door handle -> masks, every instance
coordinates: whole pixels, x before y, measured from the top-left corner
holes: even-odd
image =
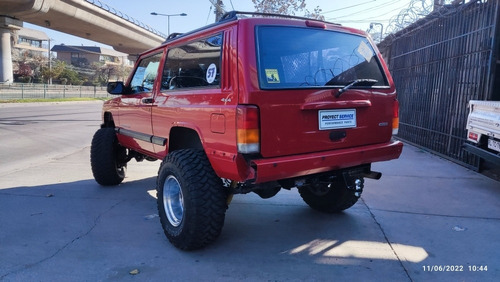
[[[154,102],[154,99],[152,98],[143,98],[142,101],[142,103],[146,104],[150,104]]]

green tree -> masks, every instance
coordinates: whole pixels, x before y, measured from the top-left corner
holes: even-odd
[[[51,71],[46,67],[42,72],[43,79],[47,79],[51,78],[55,79],[60,80],[62,84],[68,84],[79,85],[83,83],[82,79],[80,78],[78,73],[73,68],[62,61],[57,61],[52,67]]]
[[[66,63],[62,61],[55,61],[50,70],[48,67],[43,68],[42,72],[42,76],[44,80],[49,80],[50,78],[55,79],[56,79],[61,75],[63,71],[66,66]]]
[[[80,78],[78,72],[69,66],[66,66],[63,70],[63,71],[59,76],[58,78],[62,81],[67,81],[68,84],[77,85],[81,85],[83,81]]]
[[[324,16],[320,15],[322,10],[318,5],[312,12],[306,9],[306,0],[252,0],[252,1],[257,12],[267,13],[271,13],[287,15],[296,15],[296,12],[303,12],[304,16],[307,17],[322,20],[324,20]]]
[[[287,15],[295,15],[295,11],[303,11],[306,5],[305,0],[252,0],[252,1],[257,12],[269,13],[273,13]]]
[[[321,16],[322,10],[318,5],[312,12],[306,9],[305,12],[305,16],[309,18],[316,19],[323,21],[325,21],[325,18],[322,14]]]

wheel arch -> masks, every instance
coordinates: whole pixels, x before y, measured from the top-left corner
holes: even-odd
[[[103,115],[103,125],[102,123],[101,128],[114,128],[115,126],[115,125],[112,113],[110,112],[104,112]]]
[[[202,143],[199,133],[195,130],[191,128],[183,127],[178,127],[171,128],[170,132],[168,148],[170,153],[177,150],[186,149],[199,149],[204,150]]]

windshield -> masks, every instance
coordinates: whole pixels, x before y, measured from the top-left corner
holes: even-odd
[[[343,87],[359,79],[377,80],[369,85],[360,84],[353,87],[373,87],[388,86],[387,80],[384,75],[375,52],[366,38],[361,36],[333,31],[294,27],[260,26],[257,30],[257,39],[260,88],[266,89],[329,87]]]

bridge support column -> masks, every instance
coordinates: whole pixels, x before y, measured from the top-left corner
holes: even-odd
[[[22,27],[22,22],[18,20],[9,17],[1,16],[0,19],[0,83],[12,83],[13,81],[12,51],[11,40],[11,31],[19,29]]]

